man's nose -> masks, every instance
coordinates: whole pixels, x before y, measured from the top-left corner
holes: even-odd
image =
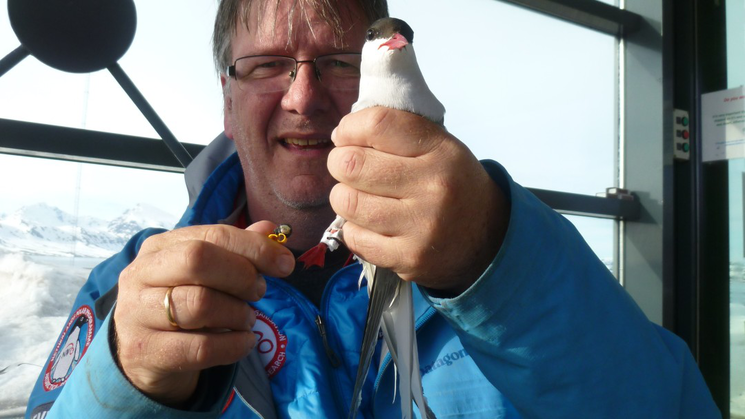
[[[317,112],[327,110],[332,103],[327,90],[321,83],[317,76],[315,65],[311,62],[298,62],[295,77],[282,99],[281,105],[284,111],[295,112],[301,115],[312,115]]]

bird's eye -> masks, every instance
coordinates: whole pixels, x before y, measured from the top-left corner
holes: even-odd
[[[375,39],[376,35],[377,35],[377,31],[373,29],[369,29],[367,32],[366,36],[366,40],[370,41],[374,39]]]

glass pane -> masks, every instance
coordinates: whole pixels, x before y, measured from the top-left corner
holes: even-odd
[[[0,154],[0,224],[0,349],[0,417],[15,417],[23,415],[28,397],[59,332],[63,327],[77,293],[93,267],[104,259],[122,248],[133,233],[147,227],[172,228],[187,205],[186,193],[182,175],[178,174],[85,164]]]
[[[615,253],[614,238],[614,230],[615,220],[587,217],[566,215],[565,217],[572,223],[582,235],[585,240],[605,266],[613,273],[614,268],[614,257]]]
[[[478,157],[495,159],[505,165],[519,183],[532,187],[595,194],[614,184],[615,90],[615,38],[505,3],[470,0],[465,2],[392,0],[390,14],[406,19],[415,30],[418,56],[431,87],[447,107],[446,127],[472,148]],[[209,44],[211,24],[204,16],[214,16],[214,2],[167,0],[152,2],[136,0],[138,15],[136,40],[119,63],[180,141],[206,143],[222,131],[222,112],[219,83],[212,66]],[[50,69],[30,56],[0,79],[0,96],[16,99],[0,101],[0,117],[154,137],[158,136],[106,70],[87,75],[68,74]],[[7,0],[0,0],[0,52],[9,52],[19,45],[8,23]],[[441,33],[444,19],[462,29],[456,38]],[[187,12],[183,18],[169,20],[169,30],[164,31],[162,16],[171,16],[176,10]],[[439,18],[420,13],[423,7],[437,9]],[[443,47],[448,53],[443,63]]]
[[[492,158],[504,164],[516,180],[525,186],[592,194],[614,185],[615,89],[615,38],[495,1],[391,0],[391,14],[407,20],[416,32],[416,49],[430,86],[447,107],[446,126],[481,158]],[[117,230],[115,220],[142,200],[168,214],[148,216],[146,225],[171,225],[187,204],[181,175],[0,155],[0,297],[0,369],[9,367],[0,377],[0,416],[21,414],[32,385],[89,269],[104,257],[119,248],[132,231]],[[219,82],[212,65],[210,38],[216,2],[196,0],[135,0],[138,16],[136,39],[119,64],[178,139],[185,142],[207,143],[222,130],[222,103]],[[68,74],[50,68],[29,57],[0,78],[0,117],[157,138],[157,134],[106,70],[87,75]],[[569,217],[607,266],[612,264],[613,221]],[[0,0],[0,57],[19,46],[7,18],[7,0]],[[84,228],[97,228],[101,236],[112,238],[105,244],[89,240]],[[457,25],[461,30],[457,37],[448,36],[441,28]],[[437,10],[436,16],[421,10]]]
[[[176,174],[65,162],[0,154],[0,256],[0,417],[23,416],[28,396],[67,316],[77,293],[94,265],[120,249],[134,232],[145,227],[172,227],[186,206],[187,198],[182,175]],[[222,130],[221,91],[211,60],[210,37],[216,3],[193,0],[167,0],[156,2],[137,0],[138,24],[134,42],[119,64],[178,139],[185,142],[208,143]],[[70,74],[52,69],[30,56],[0,78],[0,118],[12,119],[156,138],[157,134],[107,70],[87,74]],[[0,58],[20,45],[8,21],[7,0],[0,0]],[[172,16],[177,11],[178,18],[168,19],[168,30],[163,30],[163,16]]]
[[[745,418],[745,360],[745,225],[745,159],[729,160],[730,263],[730,418]],[[727,58],[728,89],[745,85],[745,0],[726,1]]]
[[[614,148],[616,133],[616,43],[615,38],[503,2],[471,0],[456,2],[444,0],[390,0],[390,15],[406,20],[413,28],[418,60],[431,89],[446,106],[445,124],[448,130],[469,146],[479,159],[493,159],[503,164],[517,182],[525,186],[593,195],[615,185]],[[613,264],[613,221],[580,217],[567,217],[574,223],[597,254],[610,269]],[[458,27],[458,36],[450,36],[442,31],[444,27]],[[420,13],[423,9],[438,10],[436,15]]]
[[[118,63],[179,141],[206,144],[223,130],[222,103],[220,84],[211,57],[211,33],[217,2],[197,0],[162,0],[156,1],[136,0],[137,29],[133,43]],[[66,73],[50,68],[30,55],[0,78],[0,118],[13,119],[155,138],[160,137],[107,70],[86,74]],[[21,45],[9,23],[6,0],[0,0],[0,58]]]
[[[743,360],[745,356],[745,249],[744,245],[745,239],[745,213],[743,209],[745,202],[745,159],[729,160],[729,182],[730,264],[730,376],[731,418],[745,418],[745,364]]]
[[[414,30],[417,56],[429,85],[446,107],[445,124],[449,131],[466,143],[478,157],[497,160],[505,166],[516,181],[525,186],[595,195],[615,183],[614,163],[616,64],[616,41],[613,37],[512,5],[495,1],[465,0],[456,2],[447,0],[390,0],[391,15],[406,20]],[[442,28],[459,28],[455,36]],[[421,10],[437,10],[436,15]]]

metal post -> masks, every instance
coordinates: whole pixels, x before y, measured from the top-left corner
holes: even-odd
[[[0,77],[16,65],[30,54],[28,50],[22,45],[10,52],[10,53],[0,60]]]
[[[179,141],[175,137],[146,100],[123,70],[117,62],[107,67],[110,72],[160,136],[166,145],[181,164],[185,167],[194,159]]]

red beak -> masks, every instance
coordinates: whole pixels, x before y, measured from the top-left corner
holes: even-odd
[[[380,45],[379,49],[383,47],[383,46],[387,46],[390,50],[397,50],[402,48],[409,44],[405,37],[404,37],[397,32],[391,39],[384,43]]]

